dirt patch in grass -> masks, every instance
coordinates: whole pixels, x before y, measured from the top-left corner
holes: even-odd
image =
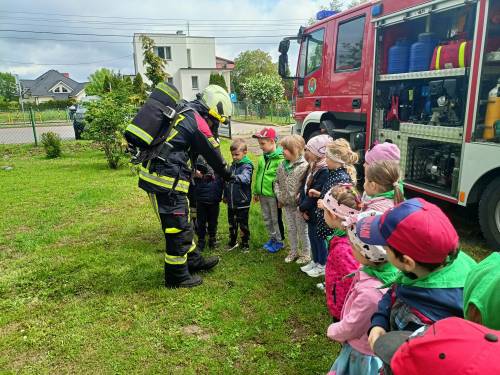
[[[197,325],[189,325],[181,328],[181,332],[186,335],[191,336],[193,336],[205,341],[211,338],[213,336],[207,332]]]

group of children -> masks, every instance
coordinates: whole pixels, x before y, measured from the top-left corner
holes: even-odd
[[[417,372],[395,363],[408,355],[406,345],[421,345],[421,340],[435,340],[444,352],[448,349],[442,337],[434,338],[425,328],[443,320],[460,317],[481,325],[498,341],[500,298],[498,292],[500,285],[500,255],[493,254],[478,265],[467,255],[459,250],[459,238],[447,216],[436,206],[420,198],[404,200],[399,164],[400,152],[397,146],[391,143],[376,144],[364,156],[364,192],[361,196],[357,190],[356,167],[358,156],[344,139],[333,139],[324,134],[313,137],[307,143],[298,135],[285,136],[278,144],[275,129],[265,128],[254,135],[263,153],[259,160],[252,192],[253,165],[246,155],[247,147],[243,140],[236,140],[231,145],[233,180],[224,187],[223,199],[228,205],[228,217],[230,229],[230,248],[237,246],[238,227],[242,234],[241,247],[248,251],[250,232],[247,219],[252,195],[259,206],[270,238],[262,247],[273,254],[284,247],[278,214],[281,208],[285,212],[289,250],[284,260],[302,265],[301,270],[313,278],[325,275],[326,304],[334,320],[327,330],[328,338],[342,343],[342,349],[330,370],[330,374],[361,374],[398,373],[426,373],[424,366]],[[457,356],[443,354],[439,368],[455,369]],[[395,347],[391,331],[405,334],[397,336]],[[500,355],[500,344],[490,350]],[[490,364],[488,368],[498,370],[498,364]],[[408,332],[418,332],[410,338]],[[387,356],[388,346],[393,351]]]

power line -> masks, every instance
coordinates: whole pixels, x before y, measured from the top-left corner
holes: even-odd
[[[114,30],[127,31],[140,32],[129,28],[124,28],[124,29],[113,27],[104,27],[82,26],[65,26],[65,28],[78,29],[103,30]],[[217,31],[223,30],[226,31],[248,31],[248,25],[241,25],[239,26],[234,26],[229,28],[223,27],[217,27]],[[45,27],[52,27],[55,25],[40,25],[34,24],[16,23],[6,22],[2,25],[24,26]],[[290,31],[295,27],[290,27],[288,28],[260,29],[257,31]],[[179,29],[173,28],[169,30],[150,30],[148,31],[171,33],[175,33]],[[207,31],[207,29],[201,29],[197,26],[193,27],[190,24],[190,31]],[[151,26],[154,27],[165,27],[159,25],[157,26]],[[210,26],[210,28],[216,28],[216,26]]]
[[[139,17],[131,17],[109,16],[88,15],[74,14],[45,13],[41,12],[7,11],[0,11],[0,13],[15,14],[30,14],[37,15],[60,16],[68,17],[87,18],[110,19],[140,20],[168,21],[184,21],[188,22],[195,21],[199,22],[210,21],[206,19],[193,19],[171,18],[161,18]],[[296,20],[297,21],[304,21],[304,19],[238,19],[238,21],[255,22],[275,22]]]
[[[61,42],[94,43],[119,44],[130,44],[131,42],[120,41],[98,40],[88,40],[66,39],[44,38],[38,38],[6,36],[0,36],[0,39],[28,40],[41,41],[56,41]],[[217,45],[277,45],[277,42],[264,42],[227,42],[217,43]],[[188,44],[195,45],[208,45],[213,43],[207,42],[191,42]],[[167,43],[170,45],[183,45],[186,43],[177,43]]]
[[[48,31],[19,30],[12,29],[0,29],[0,32],[7,32],[28,33],[41,34],[64,35],[87,36],[96,36],[101,37],[99,36],[116,37],[123,37],[132,38],[134,35],[122,34],[106,34],[84,33],[58,32]],[[247,36],[206,36],[207,38],[212,37],[212,38],[225,39],[256,38],[287,37],[291,35],[249,35]]]
[[[0,60],[0,62],[6,63],[17,64],[29,65],[50,66],[67,66],[88,65],[110,62],[112,61],[119,60],[132,57],[134,55],[127,55],[125,56],[119,57],[111,59],[96,61],[81,63],[41,63],[25,62],[6,60]]]

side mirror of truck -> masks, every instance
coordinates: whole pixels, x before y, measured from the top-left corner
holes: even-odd
[[[288,39],[284,40],[282,40],[279,45],[279,49],[277,50],[281,53],[280,54],[288,55],[287,54],[289,50],[290,44],[290,40]]]
[[[285,54],[281,54],[279,57],[278,64],[278,72],[281,77],[285,79],[286,78],[290,78],[287,76],[288,66],[288,56],[285,52]]]

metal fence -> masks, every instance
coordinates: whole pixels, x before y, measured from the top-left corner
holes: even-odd
[[[64,140],[68,140],[75,139],[75,135],[72,123],[68,111],[55,109],[39,111],[31,109],[23,111],[0,111],[0,144],[12,144],[33,143],[37,144],[41,135],[46,132],[52,132],[56,133]]]
[[[243,121],[255,123],[285,125],[293,124],[292,109],[291,103],[288,102],[280,103],[262,104],[246,102],[235,102],[233,108],[234,109],[232,119],[236,121]]]

